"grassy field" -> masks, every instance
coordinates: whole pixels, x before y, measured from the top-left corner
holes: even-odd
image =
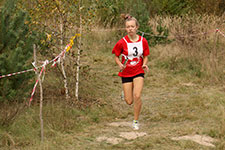
[[[61,80],[51,78],[58,76],[53,72],[47,72],[44,87],[44,96],[45,104],[43,109],[44,127],[44,140],[41,144],[40,137],[39,110],[38,102],[34,102],[33,107],[21,109],[16,117],[6,125],[0,127],[0,149],[5,150],[11,149],[36,150],[65,150],[69,149],[78,150],[188,150],[225,150],[225,88],[224,84],[213,79],[202,71],[199,76],[199,65],[177,57],[178,61],[172,59],[181,51],[177,41],[168,45],[158,46],[150,49],[151,56],[149,58],[150,71],[145,77],[145,83],[142,97],[143,103],[143,107],[140,119],[141,128],[138,132],[134,132],[130,126],[133,115],[133,106],[128,106],[120,99],[121,89],[121,81],[117,74],[119,70],[115,63],[111,52],[112,48],[118,39],[122,37],[116,30],[110,32],[93,32],[83,36],[83,52],[81,60],[82,69],[80,85],[80,102],[75,102],[72,98],[68,103],[60,92]],[[215,146],[208,146],[200,144],[191,140],[174,140],[173,138],[198,135],[210,137],[215,140],[211,143]],[[129,135],[133,134],[142,136],[135,138],[125,138],[125,133]],[[13,111],[14,106],[5,105],[4,109]],[[121,125],[112,127],[111,123],[124,123]],[[73,78],[72,74],[68,79]],[[50,83],[54,82],[54,86]]]

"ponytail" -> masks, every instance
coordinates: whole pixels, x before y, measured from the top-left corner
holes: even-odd
[[[136,26],[139,26],[139,24],[136,18],[134,17],[129,14],[121,14],[120,16],[123,20],[124,18],[125,23],[128,21],[134,20],[136,24]]]

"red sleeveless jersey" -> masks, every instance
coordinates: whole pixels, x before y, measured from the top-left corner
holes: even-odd
[[[143,37],[139,36],[139,40],[136,42],[131,42],[127,35],[125,37],[119,40],[114,47],[112,51],[112,53],[119,57],[121,54],[122,56],[122,64],[124,63],[126,59],[128,60],[126,64],[126,68],[121,72],[120,71],[118,75],[121,77],[131,77],[141,73],[144,73],[144,71],[142,67],[143,63],[143,56],[148,56],[150,52],[149,51],[149,46],[147,40]]]

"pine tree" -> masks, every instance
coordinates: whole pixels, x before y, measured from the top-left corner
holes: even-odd
[[[17,0],[7,0],[4,5],[0,12],[0,17],[1,21],[0,26],[0,75],[4,75],[9,73],[21,71],[31,67],[31,66],[28,62],[32,55],[32,46],[35,41],[35,34],[29,30],[29,18],[26,12],[17,8]],[[11,77],[5,78],[0,79],[0,101],[12,100],[16,98],[20,99],[19,95],[26,92],[28,80],[33,74],[29,73],[27,74],[19,75]]]

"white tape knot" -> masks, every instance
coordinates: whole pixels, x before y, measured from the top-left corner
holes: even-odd
[[[35,62],[32,62],[32,64],[35,69],[36,71],[37,69],[37,67]]]
[[[45,67],[48,63],[49,65],[49,61],[47,60],[45,60],[42,66]]]

